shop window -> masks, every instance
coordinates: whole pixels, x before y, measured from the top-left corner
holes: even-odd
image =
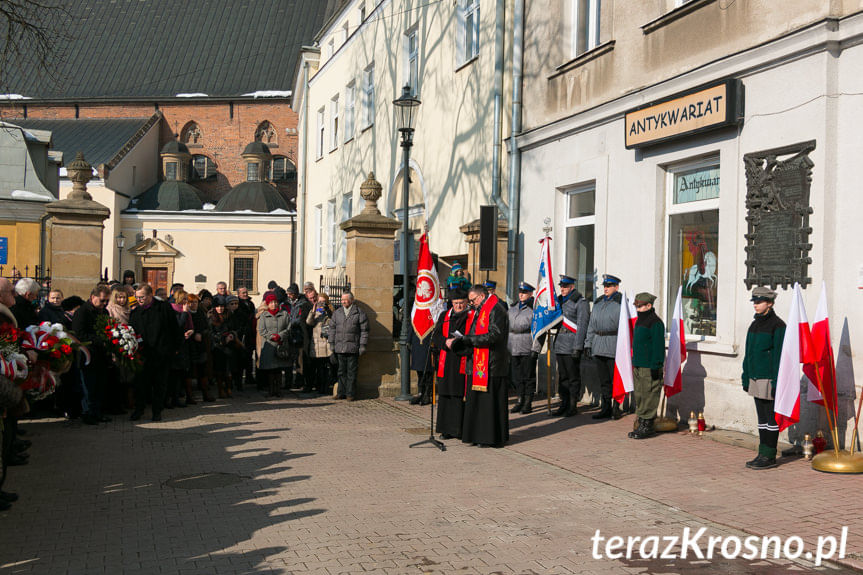
[[[595,272],[594,265],[595,207],[595,184],[589,183],[566,191],[566,218],[565,222],[566,238],[564,267],[566,275],[576,278],[578,287],[582,291],[585,298],[591,301],[593,297]]]
[[[719,164],[716,158],[674,167],[668,170],[668,264],[667,317],[671,317],[678,288],[682,285],[682,302],[685,333],[705,337],[715,337],[717,333],[717,316],[719,200]]]

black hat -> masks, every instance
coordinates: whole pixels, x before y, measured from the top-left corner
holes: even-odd
[[[522,292],[532,292],[536,290],[533,286],[526,282],[521,282],[518,287],[519,291]]]
[[[276,281],[274,280],[272,280],[268,282],[268,286],[267,286],[269,290],[274,290],[278,285]]]
[[[560,275],[559,285],[561,286],[574,285],[576,284],[576,280],[572,277],[567,275]]]
[[[226,306],[226,297],[218,294],[213,297],[213,307],[224,306],[222,307]]]
[[[74,309],[83,305],[84,301],[82,298],[76,295],[73,295],[63,299],[61,303],[61,308],[65,311],[70,311]]]
[[[608,274],[603,274],[603,278],[602,285],[616,285],[620,284],[622,280],[614,275]]]
[[[295,283],[291,283],[289,287],[286,289],[287,293],[292,293],[296,295],[298,295],[300,292],[298,285]]]
[[[467,299],[468,295],[467,291],[459,287],[456,287],[447,291],[447,296],[449,300],[463,299]]]

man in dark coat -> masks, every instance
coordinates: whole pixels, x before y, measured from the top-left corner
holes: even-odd
[[[22,278],[15,283],[15,304],[10,308],[18,323],[18,328],[23,330],[30,326],[39,324],[38,314],[36,304],[38,299],[40,287],[38,283],[31,278]]]
[[[413,406],[417,404],[424,405],[428,405],[431,401],[434,371],[430,347],[431,337],[427,337],[421,341],[411,326],[409,347],[410,351],[410,366],[411,370],[416,372],[417,378],[418,393],[411,398],[410,402]]]
[[[345,292],[341,297],[342,307],[334,311],[329,326],[329,338],[338,361],[338,399],[354,400],[356,393],[356,383],[359,358],[365,351],[369,336],[369,323],[366,315],[355,302],[355,298],[351,292]]]
[[[96,425],[101,422],[107,422],[111,419],[102,414],[102,405],[110,361],[110,352],[97,336],[98,321],[108,315],[105,306],[110,302],[110,290],[105,284],[99,284],[91,292],[88,300],[78,308],[72,319],[71,328],[79,340],[87,342],[90,353],[90,359],[89,363],[81,367],[84,384],[84,398],[82,404],[82,422],[88,425]]]
[[[135,385],[135,408],[130,418],[133,421],[141,418],[149,395],[152,404],[153,421],[161,421],[161,414],[165,400],[166,382],[173,358],[179,351],[183,340],[183,335],[177,322],[174,311],[168,303],[154,299],[152,287],[146,283],[140,285],[136,292],[137,306],[130,314],[130,325],[142,339],[141,350],[143,361],[143,368],[137,375]]]
[[[433,335],[433,348],[437,355],[437,373],[438,411],[436,428],[443,439],[461,438],[464,408],[466,353],[459,355],[446,346],[446,342],[457,333],[464,334],[467,330],[468,309],[467,292],[456,286],[447,292],[452,307],[441,315]]]
[[[297,360],[300,365],[292,387],[302,387],[301,393],[312,394],[314,382],[310,377],[305,376],[307,368],[312,362],[308,352],[308,346],[312,335],[306,321],[312,305],[305,296],[301,297],[298,285],[293,282],[286,291],[290,307],[289,315],[290,325],[290,336],[297,348]]]
[[[47,300],[38,314],[38,318],[39,322],[47,321],[53,324],[59,323],[68,329],[71,321],[61,306],[63,299],[63,293],[59,290],[53,289],[49,292]]]
[[[587,337],[585,341],[585,354],[592,358],[596,364],[599,374],[601,401],[601,410],[592,416],[593,419],[605,419],[610,418],[619,419],[623,414],[617,403],[612,400],[612,390],[617,340],[617,334],[622,296],[619,292],[620,278],[606,273],[603,277],[603,296],[595,302],[588,326]]]
[[[558,370],[558,393],[562,402],[553,414],[557,416],[573,416],[577,414],[577,404],[581,396],[580,362],[585,343],[590,315],[589,303],[576,288],[576,279],[566,275],[560,275],[560,293],[559,302],[562,308],[563,320],[559,325],[554,342],[554,349]]]
[[[452,337],[447,339],[447,345],[457,353],[463,350],[473,350],[466,371],[468,389],[465,404],[462,441],[484,447],[502,447],[509,438],[508,405],[508,382],[510,369],[509,352],[507,348],[509,329],[507,312],[499,305],[497,296],[490,295],[483,285],[474,285],[469,292],[469,300],[473,310],[467,335],[460,338]]]

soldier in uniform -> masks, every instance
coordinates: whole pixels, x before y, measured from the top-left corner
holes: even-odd
[[[638,427],[627,436],[634,439],[645,439],[655,435],[654,422],[656,416],[663,384],[663,367],[665,356],[665,328],[663,322],[657,315],[653,306],[657,297],[645,291],[636,295],[634,302],[638,315],[633,332],[633,350],[632,361],[634,376],[634,390],[638,421]]]
[[[437,382],[438,402],[437,429],[442,439],[461,438],[464,403],[466,391],[466,356],[457,354],[446,346],[446,341],[456,333],[465,334],[467,330],[468,309],[467,292],[458,287],[454,287],[447,292],[452,307],[440,316],[438,325],[434,331],[432,345],[437,354]]]
[[[776,466],[776,457],[779,428],[775,419],[774,402],[779,366],[786,325],[776,314],[773,308],[776,292],[766,287],[755,287],[751,298],[755,312],[754,320],[748,330],[746,339],[742,373],[742,387],[754,399],[758,421],[759,439],[758,456],[745,464],[752,469],[766,469]]]
[[[534,286],[522,281],[519,285],[519,301],[508,309],[510,331],[508,345],[512,360],[512,380],[515,385],[518,396],[518,400],[515,406],[511,409],[511,413],[523,413],[528,414],[532,412],[532,402],[536,385],[536,366],[538,354],[541,348],[541,341],[533,340],[531,330],[533,318],[533,298]]]
[[[619,292],[619,285],[621,281],[618,277],[608,274],[603,274],[603,296],[595,301],[589,323],[585,343],[585,354],[589,357],[593,357],[599,373],[601,402],[601,410],[593,415],[593,419],[621,418],[623,414],[616,402],[612,400],[612,387],[617,340],[617,334],[622,296]]]
[[[493,280],[487,280],[482,284],[487,290],[490,295],[496,295],[497,282]],[[498,297],[498,301],[505,311],[509,310],[509,306],[505,299],[499,296]]]
[[[558,370],[558,392],[561,400],[559,408],[552,414],[558,416],[573,416],[577,414],[577,404],[581,394],[580,360],[584,349],[590,315],[589,303],[576,288],[576,279],[566,275],[561,275],[559,283],[560,291],[559,301],[561,306],[563,318],[554,341],[554,349]]]

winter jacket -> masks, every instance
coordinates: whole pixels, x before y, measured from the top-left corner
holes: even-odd
[[[786,325],[775,313],[772,308],[762,315],[756,315],[748,330],[745,345],[745,355],[743,360],[742,385],[744,390],[748,391],[750,379],[770,379],[774,393],[775,392],[780,360]]]
[[[509,332],[508,347],[512,356],[528,356],[532,351],[538,353],[541,349],[541,342],[538,340],[534,341],[531,334],[531,330],[533,318],[533,306],[534,300],[531,298],[525,302],[518,302],[508,309],[509,323]]]
[[[15,303],[10,309],[16,319],[18,327],[23,330],[32,325],[37,325],[40,323],[34,303],[29,301],[21,295],[15,294]]]
[[[368,342],[369,332],[369,323],[365,313],[359,307],[355,301],[349,310],[349,315],[345,315],[345,308],[340,308],[334,311],[329,324],[329,339],[335,353],[357,354],[364,350]]]
[[[318,358],[325,358],[331,355],[330,343],[328,339],[329,335],[329,324],[332,311],[328,310],[322,313],[318,313],[316,309],[311,309],[307,315],[306,323],[312,330],[309,348],[309,353],[311,357]],[[327,333],[328,337],[324,339],[323,335],[325,328]]]
[[[563,317],[577,327],[575,334],[561,322],[554,341],[554,354],[571,355],[584,349],[591,315],[589,302],[574,288],[567,297],[560,297]]]
[[[508,349],[509,323],[508,315],[500,305],[494,305],[489,314],[489,325],[487,334],[476,334],[480,306],[475,313],[469,332],[465,337],[456,339],[453,345],[453,351],[460,354],[464,348],[489,348],[489,376],[494,377],[506,377],[510,375],[510,358]]]
[[[639,313],[633,331],[633,348],[632,363],[633,367],[638,367],[654,369],[661,369],[665,360],[665,329],[663,321],[659,318],[654,309]]]
[[[274,315],[267,311],[264,312],[259,316],[257,328],[262,342],[258,363],[259,369],[264,370],[285,368],[291,366],[291,362],[286,360],[281,359],[275,354],[276,350],[279,346],[279,341],[287,341],[290,321],[287,312],[280,310]],[[277,335],[277,341],[273,341],[272,336]]]
[[[81,342],[86,342],[91,358],[90,363],[87,367],[93,369],[107,367],[110,362],[110,352],[96,334],[96,323],[99,317],[108,316],[107,312],[103,309],[97,309],[88,299],[76,311],[71,322],[71,330]]]
[[[167,360],[171,358],[178,352],[183,340],[183,335],[177,322],[174,311],[168,303],[159,301],[154,298],[150,306],[146,308],[137,305],[130,314],[130,325],[142,339],[141,350],[144,360]]]
[[[593,355],[612,358],[616,356],[617,335],[622,297],[621,292],[617,292],[609,298],[603,297],[594,302],[593,308],[590,318],[584,348],[591,348]]]
[[[71,320],[60,306],[48,302],[47,301],[38,314],[38,319],[39,323],[47,321],[53,324],[58,323],[62,324],[65,328],[69,328],[71,324]]]

